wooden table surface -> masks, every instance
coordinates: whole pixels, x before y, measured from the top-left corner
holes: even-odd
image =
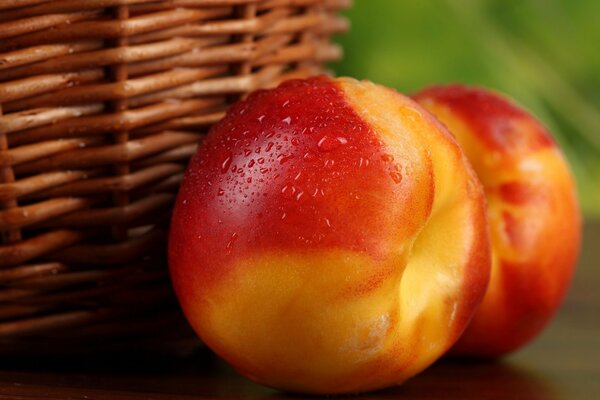
[[[354,397],[374,399],[467,399],[574,400],[600,400],[600,222],[586,224],[584,236],[584,244],[576,276],[567,299],[553,323],[535,342],[523,350],[499,362],[472,362],[442,361],[402,386],[375,393]],[[133,362],[126,366],[88,360],[82,365],[59,360],[45,366],[35,362],[12,364],[0,359],[0,399],[158,399],[195,399],[238,398],[274,400],[286,398],[284,394],[258,386],[237,375],[224,364],[205,351],[184,360],[149,359],[142,362]],[[286,397],[298,400],[299,396]]]

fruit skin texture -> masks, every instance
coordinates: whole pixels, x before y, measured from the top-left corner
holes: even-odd
[[[573,180],[566,162],[550,135],[534,117],[502,96],[487,90],[456,85],[430,87],[413,96],[417,101],[440,119],[457,138],[483,184],[488,202],[488,215],[491,232],[493,265],[490,284],[481,307],[463,336],[452,351],[454,354],[483,357],[496,357],[515,351],[537,336],[556,312],[570,284],[581,242],[581,221]]]
[[[287,82],[273,90],[256,92],[232,107],[224,119],[213,127],[191,162],[181,185],[173,216],[169,244],[169,262],[174,287],[187,318],[202,340],[242,374],[257,382],[288,391],[324,394],[362,392],[400,383],[427,367],[455,343],[484,295],[489,277],[490,253],[483,190],[455,140],[442,125],[410,99],[373,83],[319,77]]]

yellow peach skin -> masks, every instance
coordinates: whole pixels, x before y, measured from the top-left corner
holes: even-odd
[[[480,308],[464,335],[453,350],[454,354],[488,357],[500,356],[516,350],[538,335],[558,309],[570,282],[580,245],[580,218],[573,181],[567,164],[548,132],[529,114],[500,95],[483,89],[449,85],[428,88],[414,96],[417,101],[440,119],[457,138],[483,184],[489,206],[488,211],[492,244],[492,274],[488,291]]]
[[[456,342],[482,298],[489,278],[490,254],[483,190],[454,138],[435,119],[409,98],[372,83],[322,77],[285,83],[274,90],[257,92],[232,108],[223,121],[215,125],[189,166],[181,187],[173,217],[169,243],[169,260],[174,286],[186,316],[203,341],[241,373],[259,383],[284,390],[322,394],[361,392],[401,383],[429,366]]]

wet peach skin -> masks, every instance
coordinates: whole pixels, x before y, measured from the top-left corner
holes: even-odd
[[[186,172],[175,207],[169,239],[169,262],[174,286],[186,316],[203,341],[241,373],[262,384],[291,391],[314,393],[349,393],[377,389],[402,382],[429,366],[455,343],[486,292],[491,260],[483,189],[454,138],[439,122],[409,98],[368,82],[322,77],[288,82],[273,90],[259,91],[232,107],[225,118],[213,127]]]
[[[490,285],[480,308],[466,332],[452,351],[454,354],[485,357],[499,356],[515,351],[536,337],[557,311],[570,283],[581,242],[581,223],[573,181],[567,164],[550,135],[536,119],[506,98],[487,90],[456,85],[430,87],[415,95],[415,99],[444,123],[457,138],[483,184],[488,203],[488,215],[491,232],[493,263]]]

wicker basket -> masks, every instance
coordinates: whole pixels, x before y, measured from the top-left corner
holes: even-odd
[[[169,285],[165,256],[166,230],[177,186],[187,162],[207,128],[221,117],[229,103],[257,88],[273,85],[285,79],[320,73],[321,64],[340,57],[340,49],[329,42],[330,35],[345,30],[347,23],[336,11],[349,5],[346,0],[1,0],[0,11],[0,354],[73,354],[144,349],[173,351],[185,347],[191,336],[180,314]]]

